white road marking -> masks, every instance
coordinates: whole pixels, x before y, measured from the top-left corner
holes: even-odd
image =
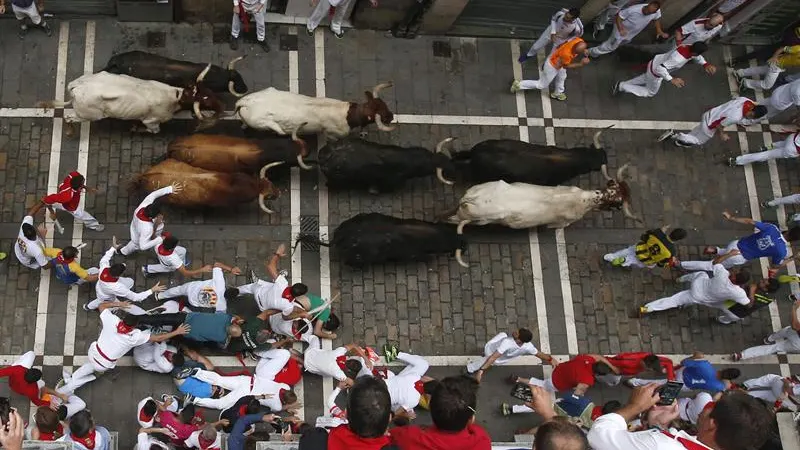
[[[550,349],[549,326],[547,320],[547,307],[543,284],[543,277],[538,233],[534,227],[528,231],[529,247],[531,258],[531,273],[533,281],[537,320],[537,325],[539,333],[539,341],[537,346],[542,352],[549,353]],[[510,43],[512,64],[514,79],[518,80],[522,79],[522,68],[517,62],[519,55],[519,40],[513,39]],[[518,116],[527,117],[527,109],[523,90],[515,94]],[[529,142],[529,131],[527,126],[519,126],[519,120],[515,118],[515,123],[519,128],[520,141]]]
[[[68,290],[64,339],[64,356],[72,356],[75,352],[75,342],[78,299],[78,287],[73,287]],[[77,166],[76,170],[85,176],[87,175],[89,151],[90,122],[81,122],[80,127],[80,135]],[[86,34],[84,64],[84,74],[93,73],[96,23],[89,20],[86,24]],[[79,221],[73,221],[73,233],[71,242],[75,245],[83,241],[83,223]],[[83,208],[85,203],[85,195],[81,200],[79,208]],[[79,253],[76,262],[81,264],[81,253]]]
[[[54,116],[54,109],[38,108],[0,108],[0,117],[29,118],[50,118]],[[63,102],[64,97],[62,93],[61,99]]]

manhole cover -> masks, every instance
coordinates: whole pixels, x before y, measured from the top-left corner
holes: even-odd
[[[280,50],[285,51],[298,51],[298,35],[281,34],[279,38],[279,46]]]
[[[319,220],[318,216],[300,216],[300,233],[305,236],[315,239],[319,239]],[[308,251],[319,252],[319,244],[310,240],[306,241],[304,240],[301,245],[301,250]]]
[[[161,32],[151,31],[146,33],[146,44],[147,48],[161,48],[165,47],[166,32]]]
[[[450,58],[452,55],[452,51],[451,46],[449,42],[441,41],[433,41],[433,55],[436,57],[441,57]]]

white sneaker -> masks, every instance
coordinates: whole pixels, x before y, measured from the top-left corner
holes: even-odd
[[[95,231],[101,232],[104,231],[105,227],[105,225],[103,224],[98,224],[95,228],[91,228]]]

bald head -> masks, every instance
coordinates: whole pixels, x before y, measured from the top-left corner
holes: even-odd
[[[579,427],[569,422],[566,418],[561,417],[557,417],[539,426],[535,436],[533,450],[589,450],[587,437]]]
[[[573,53],[577,55],[579,55],[583,53],[587,50],[587,44],[584,42],[578,42],[573,48]]]

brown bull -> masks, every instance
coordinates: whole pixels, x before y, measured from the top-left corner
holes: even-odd
[[[237,172],[254,173],[266,165],[275,162],[281,162],[288,166],[299,166],[305,169],[312,169],[302,161],[308,154],[305,142],[298,138],[296,132],[292,136],[293,143],[284,137],[277,137],[261,140],[252,140],[243,138],[221,135],[196,134],[175,139],[168,145],[166,157],[189,164],[193,167],[220,172],[233,173]]]
[[[150,192],[173,183],[181,183],[184,187],[180,192],[163,198],[166,203],[181,207],[192,208],[205,207],[222,208],[237,204],[250,202],[258,198],[260,208],[267,213],[273,213],[265,204],[265,199],[275,199],[280,193],[265,176],[267,170],[273,166],[283,164],[282,162],[273,163],[262,167],[259,178],[245,173],[225,173],[206,170],[172,159],[167,159],[134,178],[132,182],[132,188],[141,191]]]

